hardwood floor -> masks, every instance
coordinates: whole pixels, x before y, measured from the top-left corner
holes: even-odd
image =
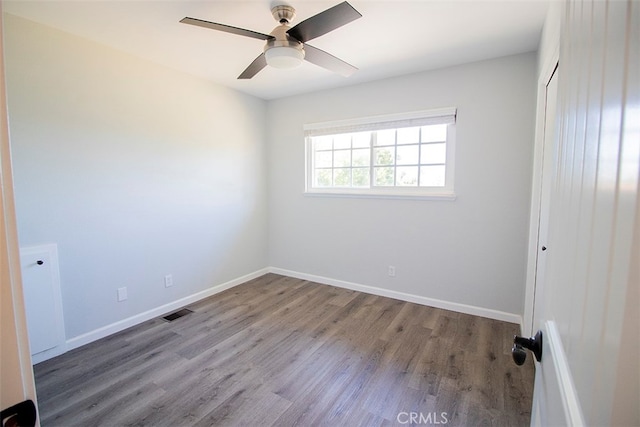
[[[193,312],[170,323],[157,318],[34,366],[42,426],[202,426],[225,425],[287,426],[302,425],[358,426],[438,424],[459,425],[529,425],[533,382],[533,364],[529,356],[525,365],[518,368],[511,359],[510,348],[516,325],[395,300],[276,275],[269,274],[192,305]]]

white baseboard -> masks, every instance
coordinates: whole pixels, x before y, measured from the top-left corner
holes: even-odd
[[[522,319],[521,315],[486,308],[452,302],[421,296],[375,287],[304,273],[284,269],[275,267],[269,267],[269,272],[296,278],[353,290],[375,295],[387,297],[432,307],[444,309],[453,311],[522,325]]]
[[[66,340],[66,348],[60,348],[51,353],[43,352],[34,363],[43,361],[68,351],[90,343],[146,321],[155,318],[193,303],[261,276],[267,273],[273,273],[362,292],[419,304],[513,323],[522,325],[522,317],[516,314],[426,297],[365,285],[273,267],[267,267],[216,286],[144,312]]]
[[[53,358],[62,354],[69,350],[66,341],[64,341],[59,345],[57,346],[32,355],[31,356],[31,361],[33,365],[49,359]]]
[[[214,286],[205,290],[141,313],[94,330],[67,340],[66,351],[71,350],[105,337],[128,328],[168,313],[238,285],[261,276],[269,272],[269,268],[264,268],[219,285]]]

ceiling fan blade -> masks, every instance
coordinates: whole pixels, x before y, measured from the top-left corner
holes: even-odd
[[[221,31],[234,34],[258,39],[262,40],[266,40],[273,39],[273,36],[249,30],[231,26],[223,24],[215,23],[195,18],[186,17],[178,22],[202,27]]]
[[[338,28],[363,16],[346,1],[311,17],[299,23],[287,31],[288,35],[304,43]]]
[[[351,75],[359,69],[338,58],[324,51],[309,45],[305,43],[304,47],[305,53],[305,57],[304,59],[314,64],[347,77]]]
[[[250,79],[254,76],[260,71],[267,66],[266,58],[263,52],[242,72],[238,79]]]

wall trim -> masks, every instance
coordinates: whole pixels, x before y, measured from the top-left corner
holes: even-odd
[[[207,289],[177,300],[113,323],[67,340],[67,351],[77,348],[141,323],[147,321],[201,300],[241,284],[259,277],[269,272],[269,268],[264,268],[248,274],[231,280],[222,284],[213,286]]]
[[[61,353],[46,354],[40,353],[47,358],[38,361],[43,361],[63,353],[85,345],[126,329],[201,300],[269,273],[277,274],[371,294],[453,311],[522,325],[522,317],[519,315],[486,308],[457,303],[406,293],[310,274],[274,267],[267,267],[177,300],[102,327],[78,336],[66,340],[66,348]]]
[[[290,270],[274,267],[269,267],[269,272],[328,285],[334,286],[380,296],[387,297],[431,307],[439,308],[448,310],[517,324],[522,328],[522,316],[516,314],[475,306],[447,301],[382,288],[359,284]]]

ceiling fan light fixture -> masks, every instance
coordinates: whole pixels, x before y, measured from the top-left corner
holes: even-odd
[[[346,1],[342,2],[311,17],[291,27],[290,24],[295,15],[295,10],[292,6],[285,4],[276,4],[272,9],[272,15],[279,24],[270,34],[266,34],[229,25],[188,17],[184,18],[179,22],[265,41],[263,52],[251,62],[247,68],[237,78],[241,80],[250,79],[267,66],[271,66],[275,68],[294,68],[298,66],[305,60],[330,71],[338,73],[346,77],[355,72],[357,68],[328,53],[307,44],[307,41],[319,37],[363,16]],[[287,0],[273,0],[271,4],[283,2]]]
[[[284,69],[288,69],[298,67],[303,62],[305,54],[303,50],[292,46],[276,46],[270,48],[265,51],[265,57],[267,64],[275,68]]]

